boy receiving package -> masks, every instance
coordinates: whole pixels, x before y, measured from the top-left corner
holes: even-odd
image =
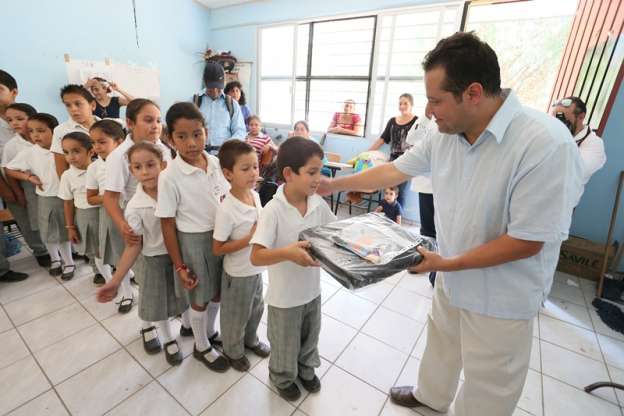
[[[233,139],[224,143],[219,150],[219,162],[225,178],[230,182],[231,187],[217,211],[213,239],[213,255],[224,256],[223,265],[223,275],[221,283],[221,333],[223,344],[223,351],[230,361],[232,368],[243,372],[249,370],[251,364],[244,353],[246,347],[262,358],[269,356],[270,348],[258,339],[257,330],[264,311],[262,274],[267,268],[254,266],[250,262],[251,247],[249,243],[255,231],[261,207],[259,195],[254,191],[259,173],[257,154],[252,146],[240,140]]]
[[[330,223],[336,219],[326,202],[315,193],[320,183],[324,152],[316,142],[300,137],[293,137],[280,146],[277,158],[278,174],[287,182],[279,188],[273,198],[261,212],[256,231],[251,241],[252,246],[251,263],[257,266],[268,265],[269,285],[265,300],[268,305],[268,336],[272,349],[269,364],[270,379],[282,397],[295,402],[301,394],[296,382],[298,377],[303,387],[310,392],[319,392],[321,385],[314,369],[320,366],[318,343],[321,323],[320,278],[319,264],[308,253],[309,242],[298,240],[299,233],[305,229]]]

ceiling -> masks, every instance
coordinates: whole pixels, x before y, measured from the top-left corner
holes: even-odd
[[[194,0],[198,3],[210,9],[212,9],[231,6],[240,4],[247,3],[254,1],[255,0]]]

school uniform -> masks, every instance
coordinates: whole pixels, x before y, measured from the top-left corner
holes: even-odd
[[[142,186],[139,184],[133,197],[128,203],[125,212],[126,220],[135,233],[143,237],[142,246],[142,266],[137,274],[137,278],[139,282],[139,307],[138,314],[141,319],[149,322],[162,321],[181,313],[189,307],[184,298],[177,298],[175,291],[175,278],[173,265],[165,246],[159,218],[154,215],[156,209],[157,201],[143,191]]]
[[[64,122],[55,127],[53,131],[53,136],[52,143],[50,149],[52,153],[63,155],[62,142],[63,137],[67,134],[73,132],[82,132],[88,135],[89,133],[89,129],[70,118]],[[97,116],[93,116],[95,121],[99,121],[101,119]]]
[[[302,267],[290,261],[286,261],[269,266],[269,285],[265,300],[268,305],[268,336],[272,350],[269,363],[270,379],[278,388],[285,388],[295,381],[298,376],[305,380],[311,380],[314,376],[314,369],[320,366],[318,343],[321,323],[320,280],[320,269],[316,267]],[[303,217],[298,210],[288,202],[284,194],[284,186],[280,186],[273,198],[262,210],[251,244],[257,244],[270,249],[279,248],[297,242],[299,233],[305,229],[326,224],[336,219],[326,202],[316,194],[307,198],[307,213]]]
[[[220,292],[223,256],[214,256],[212,252],[212,239],[216,212],[222,198],[230,190],[230,185],[223,176],[218,159],[204,151],[204,156],[208,162],[207,172],[191,165],[178,156],[168,166],[159,176],[157,209],[155,215],[160,218],[175,218],[179,245],[184,263],[196,274],[199,280],[197,286],[189,292],[185,290],[178,279],[176,279],[176,289],[179,297],[186,296],[191,303],[199,305],[208,303]]]
[[[38,197],[38,222],[41,239],[44,243],[61,243],[69,241],[65,227],[64,217],[63,202],[58,196],[59,184],[59,180],[55,169],[54,156],[52,152],[37,145],[22,151],[7,165],[8,169],[24,171],[29,171],[38,176],[42,183],[42,189],[36,187],[35,191]]]
[[[79,169],[72,166],[63,173],[60,180],[58,197],[65,201],[73,200],[75,208],[75,222],[80,238],[80,242],[73,245],[77,252],[88,256],[92,267],[95,267],[94,259],[99,256],[99,221],[98,208],[88,203],[86,195],[86,170]]]
[[[127,156],[127,152],[135,143],[131,135],[127,135],[126,139],[116,148],[109,154],[106,160],[106,179],[104,189],[107,191],[117,192],[121,194],[120,200],[125,203],[131,199],[136,189],[138,182],[130,173],[129,164]],[[157,139],[154,145],[162,151],[164,160],[169,163],[171,160],[171,152],[169,148],[164,145],[160,139]]]
[[[26,242],[33,252],[36,257],[46,255],[47,251],[42,241],[38,231],[39,229],[37,217],[38,203],[34,185],[27,181],[19,181],[21,187],[24,193],[26,201],[26,207],[23,207],[16,202],[4,202],[10,211],[19,228]],[[31,148],[33,144],[16,134],[3,146],[0,162],[0,166],[4,168],[23,150]],[[1,174],[5,175],[3,168]]]
[[[103,263],[111,265],[117,264],[120,258],[124,248],[124,242],[122,236],[103,206],[97,207],[98,215],[98,245]],[[106,171],[106,165],[104,160],[99,157],[87,167],[85,178],[86,190],[98,190],[98,194],[101,196],[105,193]]]
[[[260,343],[256,332],[264,310],[262,273],[266,268],[254,266],[250,263],[251,245],[233,253],[225,254],[223,262],[223,277],[221,285],[221,313],[220,317],[221,335],[224,353],[231,359],[243,358],[245,346],[253,347]],[[238,240],[246,237],[258,219],[261,208],[260,198],[256,192],[252,191],[255,206],[250,206],[242,202],[230,193],[226,195],[217,212],[213,237],[218,241]]]

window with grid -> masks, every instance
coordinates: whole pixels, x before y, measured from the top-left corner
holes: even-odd
[[[376,16],[371,16],[265,28],[261,29],[261,52],[259,106],[260,117],[266,122],[283,125],[291,125],[296,121],[302,119],[308,120],[311,130],[322,131],[327,129],[334,113],[342,111],[344,100],[353,99],[356,104],[355,112],[361,116],[362,120],[366,120],[376,20]]]

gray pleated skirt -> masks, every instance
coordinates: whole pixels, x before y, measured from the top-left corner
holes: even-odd
[[[103,207],[98,207],[99,215],[99,250],[104,264],[114,265],[118,263],[125,246],[122,236],[114,224],[110,216]]]
[[[52,196],[38,196],[38,222],[41,239],[44,243],[61,243],[69,241],[66,228],[65,227],[63,202],[60,198]]]
[[[185,233],[177,230],[177,235],[181,253],[184,263],[196,274],[199,281],[197,286],[193,289],[189,291],[184,288],[180,280],[176,275],[176,295],[181,298],[183,297],[191,304],[201,305],[209,303],[211,300],[220,294],[223,257],[213,255],[212,248],[212,231],[200,233]]]
[[[21,181],[20,183],[25,195],[27,206],[28,217],[31,225],[31,230],[35,231],[39,231],[38,216],[38,197],[35,191],[35,185],[27,181]]]
[[[139,282],[139,304],[138,315],[142,320],[152,322],[165,320],[178,315],[185,311],[188,307],[188,303],[185,297],[180,297],[176,296],[175,281],[178,280],[174,272],[173,264],[169,256],[165,254],[156,256],[140,256],[142,259],[140,267],[136,268],[137,272],[137,279]]]
[[[78,253],[86,255],[90,258],[95,257],[99,257],[99,208],[94,208],[82,209],[76,208],[75,213],[75,222],[79,233],[80,241],[78,244],[74,244],[74,247]]]

